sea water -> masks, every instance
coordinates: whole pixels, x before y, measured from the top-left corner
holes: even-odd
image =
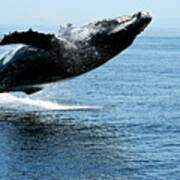
[[[65,82],[49,86],[42,91],[30,96],[28,96],[23,93],[4,93],[0,94],[0,179],[5,180],[109,180],[129,180],[154,179],[160,180],[169,179],[178,180],[180,176],[180,58],[180,32],[172,33],[159,31],[162,33],[156,33],[150,32],[143,34],[137,38],[132,46],[106,64],[95,70],[70,81]],[[1,54],[12,47],[10,46],[0,47]],[[3,33],[8,32],[7,28]]]

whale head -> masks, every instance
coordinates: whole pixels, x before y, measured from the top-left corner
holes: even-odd
[[[76,76],[82,74],[91,70],[103,64],[131,45],[137,35],[143,31],[150,22],[152,18],[150,13],[146,12],[141,12],[127,16],[124,16],[112,19],[105,19],[88,24],[81,27],[75,27],[71,26],[67,28],[64,32],[59,35],[66,39],[68,43],[73,45],[71,47],[75,47],[75,51],[71,49],[69,45],[65,47],[64,51],[67,58],[66,62],[71,59],[72,64],[67,70],[70,76]]]
[[[101,21],[99,21],[93,24],[94,28],[98,30],[93,34],[92,33],[92,37],[90,41],[91,44],[97,47],[97,49],[107,57],[110,58],[114,56],[119,53],[130,45],[131,45],[137,35],[141,33],[146,27],[150,22],[152,18],[151,14],[147,12],[139,12],[137,13],[132,15],[119,17],[118,18],[110,19],[105,19]]]

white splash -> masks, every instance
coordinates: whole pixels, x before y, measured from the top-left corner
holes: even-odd
[[[0,95],[0,104],[1,106],[7,104],[9,105],[9,103],[18,105],[17,106],[17,107],[24,108],[24,105],[28,105],[32,107],[30,108],[36,109],[37,107],[41,109],[52,110],[77,110],[94,109],[100,109],[104,108],[101,106],[97,106],[81,105],[68,105],[60,104],[53,102],[47,101],[36,99],[32,99],[28,97],[17,97],[7,93],[3,93],[1,94]]]

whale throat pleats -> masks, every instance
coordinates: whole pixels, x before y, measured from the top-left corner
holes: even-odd
[[[51,48],[52,46],[52,39],[53,39],[56,37],[52,34],[46,34],[34,31],[31,29],[27,30],[29,31],[24,31],[20,32],[16,31],[7,35],[6,35],[1,39],[0,40],[0,45],[16,44],[17,43],[29,45],[39,48],[43,49],[47,49],[47,50]]]

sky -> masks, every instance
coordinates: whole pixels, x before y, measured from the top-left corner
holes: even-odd
[[[153,20],[151,24],[152,27],[159,27],[163,28],[169,26],[167,27],[171,27],[180,28],[180,0],[123,0],[28,0],[30,1],[22,0],[0,0],[0,25],[16,26],[27,25],[25,26],[38,25],[44,25],[48,26],[55,25],[66,25],[67,23],[71,23],[76,25],[80,25],[85,24],[91,21],[98,20],[105,18],[109,18],[121,16],[131,14],[140,11],[147,11],[151,12],[153,16]]]

